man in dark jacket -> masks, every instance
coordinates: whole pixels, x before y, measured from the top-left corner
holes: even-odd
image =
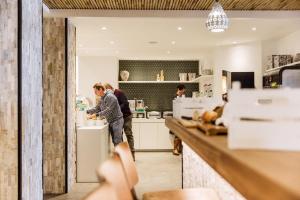
[[[108,123],[109,123],[109,129],[112,139],[112,141],[115,146],[123,141],[122,133],[123,125],[124,122],[122,113],[116,97],[111,90],[106,90],[104,86],[98,83],[96,83],[93,87],[96,95],[101,97],[101,99],[95,108],[94,108],[87,110],[87,113],[91,115],[98,115],[98,116],[106,118]]]
[[[124,121],[124,125],[123,126],[126,137],[132,153],[133,158],[135,159],[135,158],[134,151],[135,153],[134,144],[134,139],[132,129],[132,114],[130,109],[128,100],[126,96],[122,91],[118,89],[114,89],[109,83],[103,83],[104,87],[108,90],[112,90],[117,98],[122,112],[123,114]]]

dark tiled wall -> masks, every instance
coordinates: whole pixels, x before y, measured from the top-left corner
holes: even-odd
[[[156,74],[161,72],[159,70],[164,70],[165,81],[172,80],[179,80],[179,73],[195,73],[198,75],[199,68],[198,65],[199,61],[141,61],[123,60],[119,60],[119,67],[120,71],[125,70],[129,71],[130,75],[128,81],[152,81],[156,80]],[[176,88],[179,83],[120,83],[119,88],[124,91],[129,99],[144,99],[145,105],[149,107],[149,110],[156,110],[161,111],[172,110],[172,100],[175,98]],[[188,83],[183,85],[187,86],[186,87],[186,96],[192,96],[192,91],[199,91],[199,83]]]
[[[146,107],[147,106],[148,106],[150,111],[151,110],[164,111],[168,110],[172,110],[172,100],[174,99],[176,91],[177,83],[166,83],[162,84],[154,83],[135,83],[131,84],[125,83],[127,84],[120,84],[119,87],[122,91],[124,91],[128,98],[129,99],[143,99]],[[199,84],[197,83],[193,83],[191,84],[185,84],[186,88],[186,96],[192,96],[192,91],[199,91]]]
[[[128,81],[152,81],[156,80],[156,75],[162,70],[164,70],[164,74],[166,82],[167,81],[175,80],[179,80],[179,73],[196,73],[198,76],[199,70],[199,61],[158,61],[148,61],[124,60],[120,60],[119,63],[119,70],[122,71],[124,70],[129,71],[130,75]],[[119,80],[121,80],[120,78],[119,76]]]

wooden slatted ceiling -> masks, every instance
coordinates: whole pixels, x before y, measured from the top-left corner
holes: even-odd
[[[211,9],[211,6],[214,0],[42,0],[50,9],[94,9],[117,10],[207,10]],[[300,0],[220,0],[220,2],[226,10],[300,10]]]

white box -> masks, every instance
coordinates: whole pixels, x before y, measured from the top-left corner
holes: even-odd
[[[287,89],[265,90],[247,90],[233,90],[229,91],[229,102],[225,107],[223,116],[228,123],[228,144],[230,149],[255,149],[278,150],[283,150],[300,151],[300,89]]]
[[[213,98],[206,97],[196,98],[184,97],[180,97],[173,100],[173,117],[179,119],[183,116],[190,117],[192,117],[194,112],[198,111],[201,116],[204,112],[208,110],[212,110],[217,106],[223,105],[223,102],[221,98],[217,98],[213,97]]]

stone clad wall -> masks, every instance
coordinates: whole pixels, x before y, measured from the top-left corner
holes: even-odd
[[[44,91],[43,96],[43,142],[44,170],[43,174],[44,180],[44,193],[64,193],[65,191],[65,147],[65,18],[44,18],[43,23],[43,51],[44,49],[43,58],[43,87]]]
[[[22,90],[21,100],[22,98],[22,200],[39,200],[43,198],[42,185],[42,92],[43,94],[42,87],[42,0],[22,0],[22,44],[22,53],[21,57],[22,61],[22,88],[18,88]]]
[[[17,10],[18,0],[1,0],[0,3],[0,73],[0,149],[0,199],[16,200],[18,197],[18,123],[18,80],[17,39],[17,26],[18,18],[17,20],[18,8]]]
[[[68,190],[70,191],[73,185],[76,181],[76,123],[76,86],[76,29],[74,25],[69,22],[68,23],[68,73],[67,88],[68,100],[67,104],[68,108],[68,115],[67,113],[68,119]]]

